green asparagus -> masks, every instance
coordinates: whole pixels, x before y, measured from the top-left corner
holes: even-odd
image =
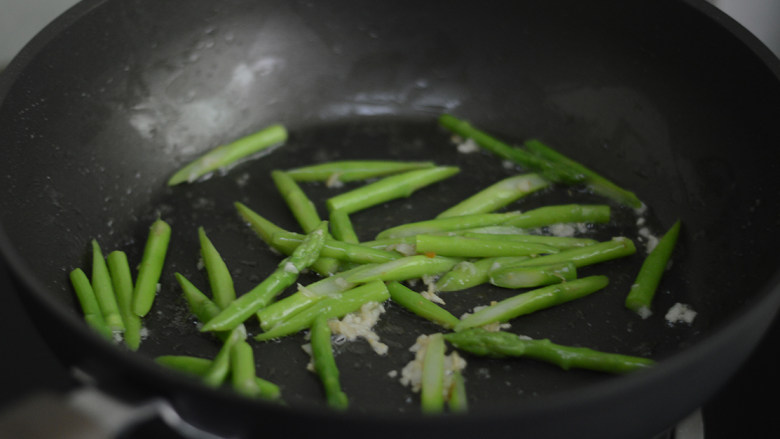
[[[311,327],[311,343],[313,363],[315,369],[322,383],[328,404],[332,408],[340,410],[345,410],[349,404],[347,396],[342,390],[339,378],[339,371],[335,360],[331,342],[331,331],[327,323],[328,318],[324,316],[320,316],[315,318]]]
[[[550,181],[537,174],[530,173],[513,176],[501,180],[482,190],[442,212],[436,218],[440,218],[493,212],[502,208],[531,193],[535,192],[550,186]]]
[[[329,182],[335,180],[342,182],[347,182],[370,179],[413,170],[434,167],[435,163],[428,161],[418,161],[364,160],[341,160],[300,167],[286,171],[288,175],[297,181],[312,181]]]
[[[531,313],[583,297],[602,289],[608,284],[608,277],[596,275],[582,278],[566,282],[543,287],[516,295],[479,310],[461,320],[453,329],[457,332],[470,328],[477,327],[496,322],[503,323],[520,316]]]
[[[230,373],[232,388],[237,392],[243,395],[254,398],[260,396],[262,392],[256,381],[256,376],[254,354],[252,347],[245,341],[241,340],[233,345],[230,352]]]
[[[206,384],[216,387],[220,385],[226,380],[230,373],[230,359],[233,346],[246,339],[247,334],[245,327],[241,325],[232,330],[223,342],[223,345],[213,360],[211,365],[202,378]]]
[[[239,202],[235,202],[234,205],[240,217],[249,224],[250,228],[267,244],[275,250],[286,255],[290,255],[300,242],[296,244],[292,244],[282,241],[278,244],[274,244],[274,237],[287,236],[303,239],[302,235],[292,233],[276,225],[245,205]],[[330,259],[326,258],[320,258],[312,264],[312,269],[323,276],[329,276],[335,274],[335,268]]]
[[[152,307],[157,290],[158,283],[162,272],[171,234],[171,229],[169,225],[161,219],[157,219],[150,227],[149,233],[143,253],[141,262],[138,271],[133,296],[133,309],[136,314],[142,317],[146,315]]]
[[[399,304],[413,313],[428,320],[436,323],[447,329],[451,329],[459,322],[458,318],[454,316],[443,308],[397,281],[392,281],[387,283],[387,287],[392,301]]]
[[[568,167],[562,166],[519,148],[510,145],[474,127],[468,122],[448,114],[440,115],[439,121],[441,125],[461,137],[474,140],[478,145],[504,159],[509,160],[532,171],[538,172],[544,177],[554,182],[560,182],[568,184],[578,183],[584,180],[585,176]]]
[[[389,298],[389,293],[384,283],[380,281],[373,281],[346,291],[337,296],[323,298],[310,306],[290,316],[268,330],[256,336],[255,339],[259,341],[266,341],[296,333],[310,327],[314,319],[321,315],[330,318],[340,317],[357,310],[364,304],[370,302],[383,302]]]
[[[285,289],[297,280],[300,272],[307,268],[319,257],[320,251],[325,240],[325,233],[328,222],[322,221],[320,225],[307,235],[302,244],[294,251],[292,255],[282,261],[272,274],[254,288],[223,308],[221,312],[210,320],[202,327],[201,331],[221,331],[233,329],[266,305]]]
[[[445,402],[444,396],[445,354],[446,347],[443,334],[439,333],[429,335],[426,350],[423,358],[421,388],[421,408],[424,413],[439,413],[443,411]]]
[[[258,319],[263,330],[267,330],[296,313],[308,307],[317,301],[329,297],[337,296],[348,289],[356,287],[357,283],[347,282],[346,277],[370,269],[377,264],[365,264],[320,280],[305,286],[299,286],[298,291],[289,295],[282,299],[272,303],[257,312]]]
[[[571,280],[576,279],[577,275],[576,266],[571,262],[565,262],[545,266],[515,267],[493,270],[489,274],[489,282],[494,285],[501,287],[514,289],[523,288],[538,287]]]
[[[633,241],[625,237],[615,237],[608,241],[601,242],[585,247],[568,249],[555,254],[545,255],[523,261],[519,261],[516,265],[527,266],[538,266],[554,264],[564,262],[571,262],[578,268],[624,257],[634,254],[637,251]]]
[[[335,239],[343,242],[355,244],[359,243],[359,239],[353,226],[350,217],[346,212],[339,210],[331,211],[329,217],[332,233]]]
[[[201,377],[207,372],[213,361],[207,358],[203,358],[185,355],[163,355],[155,358],[155,362],[166,367],[194,376]]]
[[[322,220],[320,217],[316,207],[293,178],[286,173],[280,170],[272,170],[271,176],[282,198],[285,202],[305,233],[308,233],[318,226]]]
[[[364,263],[376,263],[392,261],[401,257],[395,252],[371,248],[366,246],[326,238],[321,252],[321,256],[332,258],[345,262]],[[287,254],[292,252],[302,241],[305,236],[287,231],[275,233],[271,238],[272,247],[276,248]]]
[[[643,315],[647,315],[650,310],[653,298],[662,277],[664,273],[677,241],[681,226],[681,222],[677,220],[658,242],[646,258],[643,263],[633,285],[631,287],[625,301],[625,306],[630,309]]]
[[[597,173],[577,162],[567,157],[536,139],[532,139],[525,142],[524,146],[529,150],[536,155],[552,162],[571,169],[575,172],[584,176],[584,184],[594,192],[635,209],[641,208],[644,205],[634,193],[620,187]]]
[[[526,256],[509,256],[507,257],[496,257],[484,258],[473,261],[463,261],[456,264],[453,268],[442,275],[436,282],[436,290],[442,292],[457,291],[483,284],[489,281],[489,272],[504,266],[513,265],[530,259]]]
[[[549,339],[528,339],[520,337],[512,333],[502,331],[496,332],[487,331],[480,328],[473,328],[459,332],[445,334],[444,338],[458,349],[477,355],[501,358],[506,357],[526,357],[547,362],[558,366],[565,370],[572,368],[579,368],[611,373],[625,373],[648,368],[655,364],[653,359],[598,351],[588,348],[564,346],[552,343]]]
[[[273,235],[280,232],[286,232],[288,231],[280,227],[263,217],[253,210],[244,204],[239,202],[235,202],[234,205],[239,215],[266,244],[271,245]],[[292,252],[284,252],[280,249],[274,247],[274,249],[288,255]]]
[[[328,211],[340,210],[348,214],[363,210],[391,200],[408,197],[417,190],[450,177],[459,172],[459,167],[442,166],[423,169],[413,170],[387,177],[335,196],[327,200]]]
[[[459,235],[470,238],[487,239],[492,239],[504,241],[513,241],[542,244],[547,246],[554,247],[560,250],[587,246],[597,243],[597,240],[589,238],[562,236],[537,235],[521,233],[496,233],[474,232],[469,231]]]
[[[91,284],[89,279],[81,268],[76,268],[71,271],[69,277],[81,307],[86,323],[104,337],[110,341],[113,337],[113,331],[106,322],[101,311]]]
[[[309,198],[295,180],[285,172],[278,170],[272,170],[271,176],[280,194],[301,227],[304,233],[309,233],[319,226],[322,220],[315,205]],[[338,271],[338,261],[328,257],[323,257],[318,263],[320,269],[330,273]]]
[[[460,370],[456,370],[453,374],[451,387],[449,392],[448,407],[451,412],[464,413],[468,411],[468,404],[466,391],[465,380]]]
[[[197,319],[201,323],[205,323],[209,321],[221,312],[221,308],[218,306],[180,273],[174,273],[175,276],[182,290],[183,295],[190,311]],[[230,335],[230,331],[224,331],[214,334],[223,341]]]
[[[199,227],[198,232],[201,255],[207,275],[212,295],[213,300],[220,308],[224,308],[234,301],[236,297],[233,280],[230,272],[225,262],[216,248],[207,236],[203,227]]]
[[[91,281],[93,290],[104,319],[111,329],[119,332],[124,331],[124,325],[119,308],[111,279],[105,259],[97,240],[91,240],[92,248],[92,272]]]
[[[436,234],[480,227],[497,225],[506,223],[516,216],[520,215],[520,212],[506,212],[504,213],[489,213],[459,216],[455,217],[440,218],[403,224],[386,229],[376,235],[376,240],[387,239],[426,234]]]
[[[201,227],[198,232],[213,301],[180,274],[174,273],[191,311],[203,324],[202,331],[213,331],[224,342],[213,360],[182,356],[161,356],[158,363],[199,376],[209,385],[218,386],[230,377],[234,390],[249,396],[280,393],[278,387],[256,377],[254,356],[243,322],[255,314],[263,331],[254,339],[264,342],[311,328],[313,363],[331,407],[346,410],[348,402],[340,384],[327,321],[358,310],[364,303],[390,300],[453,333],[431,335],[424,358],[421,403],[424,412],[467,410],[464,377],[456,370],[452,385],[445,390],[445,340],[461,350],[488,356],[524,356],[551,362],[565,369],[576,367],[619,373],[651,366],[653,360],[552,344],[549,340],[527,340],[506,332],[488,332],[481,328],[586,296],[606,287],[609,281],[605,275],[577,279],[577,268],[633,254],[637,250],[630,239],[619,237],[603,243],[585,238],[528,235],[527,229],[566,223],[608,223],[611,215],[609,206],[574,204],[542,207],[524,212],[496,212],[523,197],[557,183],[584,184],[596,193],[637,209],[643,205],[636,196],[536,140],[527,141],[522,149],[505,143],[450,115],[442,115],[439,123],[462,137],[474,139],[483,148],[527,168],[531,173],[512,176],[492,184],[446,210],[433,219],[399,225],[380,232],[374,241],[360,243],[350,220],[350,215],[378,204],[408,196],[419,189],[458,174],[455,166],[437,166],[432,162],[401,162],[374,160],[345,160],[270,172],[274,183],[305,235],[280,228],[239,202],[234,203],[238,213],[263,241],[286,256],[266,279],[238,299],[226,264]],[[128,348],[138,349],[141,317],[150,311],[163,267],[171,233],[170,227],[160,218],[151,226],[135,286],[124,253],[114,252],[104,259],[97,243],[93,241],[93,260],[103,261],[93,266],[92,285],[81,270],[73,270],[70,276],[88,323],[106,337],[111,337],[110,323],[118,330],[116,318],[123,324]],[[536,288],[493,304],[460,319],[404,285],[399,281],[441,275],[435,286],[440,291],[454,291],[487,282],[506,288]],[[168,181],[170,185],[193,181],[246,156],[287,140],[287,131],[279,124],[255,134],[218,148],[185,167]],[[679,220],[648,256],[625,302],[634,311],[648,307],[677,239]],[[297,183],[307,181],[345,182],[381,178],[326,200],[330,222],[322,221],[314,204]],[[327,278],[299,287],[298,291],[274,303],[275,298],[298,279],[298,274],[309,267]],[[109,306],[109,316],[101,314],[107,284],[115,294],[116,308]]]
[[[547,254],[554,254],[559,252],[558,248],[538,243],[507,240],[483,239],[458,236],[430,235],[417,235],[415,247],[418,253],[430,253],[443,256],[467,258],[477,258],[503,256],[525,256]]]
[[[212,364],[212,360],[209,359],[183,355],[163,355],[155,358],[155,361],[159,364],[177,371],[181,372],[201,378],[205,376]],[[260,391],[259,396],[266,399],[275,400],[281,398],[281,391],[278,385],[262,378],[255,376],[254,380]]]
[[[414,253],[414,246],[416,243],[416,235],[406,236],[393,238],[381,239],[360,242],[360,245],[371,248],[398,252],[407,256]],[[402,250],[402,246],[409,249],[406,251]]]
[[[125,328],[123,332],[123,338],[126,346],[132,350],[136,350],[140,347],[142,322],[140,317],[135,314],[132,309],[133,281],[130,266],[125,252],[118,250],[110,252],[106,259],[108,268],[114,291]]]
[[[568,204],[564,205],[546,206],[527,211],[505,222],[504,225],[522,228],[533,228],[547,226],[554,224],[569,223],[607,223],[610,219],[610,207],[607,205],[594,205]]]
[[[221,312],[221,308],[203,293],[193,284],[181,274],[177,272],[174,275],[182,290],[185,299],[192,314],[200,321],[204,323],[210,320]]]
[[[363,283],[377,280],[388,281],[396,281],[420,278],[424,275],[433,275],[445,272],[452,268],[460,259],[439,256],[413,255],[415,256],[402,257],[396,260],[376,265],[367,270],[356,273],[346,277],[346,281],[353,283]]]
[[[288,136],[286,129],[281,125],[276,124],[262,130],[224,145],[218,146],[185,166],[173,175],[168,181],[168,185],[172,186],[186,182],[191,183],[205,175],[233,164],[239,160],[286,141]]]

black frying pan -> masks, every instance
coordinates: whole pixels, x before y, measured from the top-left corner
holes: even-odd
[[[3,143],[0,171],[7,186],[0,200],[3,230],[2,249],[37,323],[59,356],[91,373],[106,390],[140,397],[163,395],[190,422],[220,434],[256,433],[277,423],[296,433],[324,432],[474,436],[489,431],[499,436],[647,437],[666,428],[710,397],[747,356],[773,318],[780,301],[777,272],[777,131],[772,128],[780,113],[779,63],[755,39],[704,2],[559,2],[498,2],[483,6],[467,2],[220,2],[84,1],[48,27],[11,64],[0,82],[0,137]],[[640,259],[615,261],[591,271],[611,275],[608,291],[515,322],[512,330],[562,343],[657,358],[661,363],[651,371],[620,377],[560,369],[531,361],[500,361],[469,358],[470,415],[431,418],[419,415],[415,395],[387,375],[412,358],[407,349],[418,334],[439,330],[392,305],[377,329],[392,350],[389,358],[375,356],[362,341],[341,348],[338,357],[353,410],[339,415],[325,409],[316,376],[306,371],[302,335],[256,349],[258,374],[282,384],[287,408],[246,400],[227,391],[216,391],[156,366],[149,358],[162,354],[214,355],[219,344],[197,333],[171,273],[178,271],[205,287],[203,274],[197,270],[196,228],[203,225],[233,270],[240,292],[258,282],[278,260],[235,215],[231,202],[241,201],[290,230],[297,226],[270,182],[269,170],[337,158],[427,159],[462,166],[463,172],[450,182],[430,187],[409,199],[371,209],[353,218],[364,240],[388,225],[429,217],[511,171],[487,154],[460,156],[434,119],[446,110],[513,142],[538,137],[638,193],[649,207],[649,225],[659,233],[679,217],[686,224],[674,265],[655,304],[661,311],[681,301],[700,313],[692,326],[667,326],[662,311],[643,321],[621,307]],[[87,264],[87,242],[97,237],[105,248],[122,248],[137,262],[148,225],[160,214],[173,225],[172,248],[155,308],[145,321],[150,333],[139,356],[106,344],[84,327],[67,280],[68,269]],[[282,150],[201,183],[169,189],[164,183],[174,170],[204,150],[277,121],[286,124],[292,136]],[[456,316],[483,300],[506,296],[495,288],[444,297]],[[600,201],[589,194],[554,191],[524,200],[521,209],[570,200]],[[598,227],[593,236],[637,233],[630,225]],[[318,186],[305,187],[319,201],[332,192]],[[622,225],[634,214],[616,207]]]

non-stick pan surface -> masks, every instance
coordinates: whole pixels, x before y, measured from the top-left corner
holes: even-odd
[[[288,428],[303,430],[322,425],[378,428],[389,434],[404,431],[475,434],[488,424],[540,436],[587,430],[599,438],[654,434],[686,414],[714,392],[753,347],[777,309],[778,226],[777,173],[779,134],[772,128],[780,113],[778,62],[751,37],[703,2],[560,2],[370,2],[84,2],[49,27],[11,64],[1,83],[0,132],[5,190],[0,200],[4,254],[30,296],[31,309],[56,352],[112,385],[168,396],[187,418],[220,432],[251,431],[271,422],[293,422]],[[198,264],[197,227],[203,226],[232,269],[238,291],[246,291],[272,271],[279,259],[237,217],[231,203],[239,200],[283,227],[296,231],[297,225],[269,179],[270,170],[335,159],[360,158],[419,159],[461,166],[460,175],[403,199],[359,213],[352,220],[364,240],[387,226],[430,217],[494,181],[517,172],[489,154],[460,154],[435,120],[443,112],[451,112],[514,143],[537,137],[636,192],[648,206],[647,225],[658,235],[679,217],[685,226],[674,262],[655,303],[656,313],[644,321],[621,306],[645,251],[633,211],[613,205],[615,222],[586,232],[600,240],[621,234],[637,240],[639,255],[586,270],[610,275],[610,287],[596,295],[512,322],[512,331],[561,343],[655,358],[662,362],[654,370],[625,377],[559,369],[533,361],[466,358],[471,414],[455,419],[420,418],[416,396],[393,377],[414,355],[408,350],[418,334],[441,330],[390,304],[377,329],[391,354],[379,357],[361,340],[337,348],[344,386],[353,408],[343,416],[326,411],[316,376],[306,370],[303,334],[276,343],[255,344],[258,375],[281,384],[288,408],[247,401],[159,369],[148,358],[163,354],[214,355],[220,345],[199,333],[172,275],[179,271],[204,289],[207,284]],[[138,355],[108,346],[84,328],[66,276],[70,269],[88,264],[87,242],[96,237],[105,249],[121,248],[138,262],[149,223],[161,216],[174,227],[171,249],[154,309],[144,321],[149,333]],[[172,172],[203,151],[277,121],[288,126],[290,141],[270,154],[195,184],[169,188],[164,184]],[[443,296],[456,316],[479,304],[507,297],[507,291],[487,287]],[[564,202],[604,202],[580,190],[555,190],[535,194],[513,207],[523,209]],[[679,301],[699,312],[693,325],[668,325],[663,312]],[[306,192],[319,203],[338,189],[305,184]]]

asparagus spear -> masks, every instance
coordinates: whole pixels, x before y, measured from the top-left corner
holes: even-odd
[[[625,301],[625,306],[641,315],[649,315],[651,304],[656,291],[667,265],[676,244],[681,226],[681,222],[677,220],[657,243],[655,247],[645,259]]]
[[[602,176],[594,171],[556,151],[535,138],[524,142],[525,147],[533,153],[545,159],[566,167],[584,176],[584,182],[586,186],[596,193],[633,208],[638,209],[644,205],[639,198],[632,192],[622,188]]]
[[[441,116],[439,120],[441,125],[463,137],[472,139],[483,148],[503,158],[510,160],[531,170],[541,173],[543,177],[555,182],[568,184],[583,183],[595,192],[634,208],[641,208],[643,204],[633,193],[620,187],[586,167],[534,139],[527,141],[524,145],[527,150],[511,146],[475,128],[465,121],[458,119],[451,115],[446,114]]]
[[[111,329],[115,331],[124,331],[124,325],[119,308],[106,262],[97,240],[91,240],[92,248],[92,272],[91,281],[93,290],[104,319]]]
[[[155,358],[155,362],[159,364],[181,372],[199,377],[205,376],[212,364],[212,360],[204,358],[182,355],[163,355]],[[255,376],[254,380],[260,391],[259,396],[262,398],[274,400],[279,399],[281,395],[281,391],[278,385],[262,378]]]
[[[414,256],[403,257],[396,260],[376,265],[364,271],[352,274],[344,279],[352,283],[364,283],[379,280],[386,281],[415,279],[425,275],[433,275],[447,271],[460,261],[459,259],[439,256],[414,255]]]
[[[198,232],[201,255],[207,274],[214,302],[221,308],[225,308],[236,299],[236,295],[231,274],[225,262],[216,248],[207,236],[203,227],[199,227]]]
[[[419,189],[450,177],[460,171],[457,167],[440,166],[431,168],[414,170],[383,178],[377,181],[335,196],[327,200],[327,206],[329,211],[341,210],[349,214],[395,199],[407,197]]]
[[[421,253],[432,253],[437,255],[454,257],[471,258],[506,256],[520,256],[558,253],[560,249],[543,244],[518,241],[473,238],[460,236],[428,235],[417,235],[416,242],[416,252]]]
[[[439,117],[439,122],[442,126],[464,138],[473,139],[478,145],[502,158],[509,160],[533,171],[538,172],[544,177],[554,182],[560,182],[570,184],[580,182],[586,177],[568,167],[562,166],[519,148],[511,146],[496,138],[474,127],[468,122],[448,114],[444,114]]]
[[[202,377],[211,366],[212,360],[205,358],[183,355],[163,355],[155,358],[155,362],[166,367],[191,375]]]
[[[191,312],[196,318],[202,322],[207,322],[221,312],[221,308],[203,293],[193,284],[181,274],[177,272],[174,275],[178,282],[182,290],[185,299]]]
[[[305,286],[299,286],[298,291],[259,310],[257,316],[263,330],[267,330],[296,313],[308,307],[317,301],[329,297],[337,296],[341,293],[356,286],[356,283],[347,282],[346,277],[356,273],[370,269],[377,264],[365,264],[320,280]]]
[[[509,226],[491,226],[487,227],[481,227],[437,233],[434,235],[455,236],[460,236],[469,238],[498,240],[499,241],[511,241],[540,244],[561,250],[591,245],[597,243],[596,239],[578,237],[537,235],[525,233],[523,229]],[[376,249],[393,250],[400,251],[400,246],[408,246],[410,250],[414,248],[417,242],[417,235],[412,235],[361,242],[361,245]]]
[[[308,197],[294,179],[285,172],[278,170],[272,170],[271,176],[278,190],[304,232],[309,233],[319,226],[322,221],[315,205]],[[320,268],[327,272],[332,273],[338,271],[338,261],[328,257],[323,257],[318,263]]]
[[[113,337],[112,330],[106,322],[101,311],[91,284],[88,277],[81,268],[76,268],[70,272],[70,279],[83,313],[86,323],[104,337],[110,341]]]
[[[377,234],[376,240],[395,238],[425,234],[434,234],[469,229],[477,227],[492,226],[506,223],[516,216],[520,215],[520,212],[507,212],[503,213],[486,213],[434,219],[408,223],[389,228]]]
[[[435,163],[428,161],[402,161],[380,160],[341,160],[295,168],[286,171],[288,175],[297,181],[329,181],[335,177],[342,182],[347,182],[375,178],[412,170],[435,167]]]
[[[527,256],[510,256],[508,257],[499,257],[485,258],[474,261],[463,261],[457,264],[450,270],[443,274],[436,282],[436,289],[441,292],[454,291],[458,291],[482,284],[489,281],[489,275],[490,271],[506,265],[513,265],[529,259]]]
[[[254,232],[267,244],[274,249],[286,255],[290,255],[296,246],[283,246],[280,244],[275,244],[273,238],[278,235],[284,235],[293,232],[288,232],[260,215],[245,205],[239,202],[235,202],[234,205],[240,217],[247,222]],[[331,275],[335,273],[333,263],[329,260],[320,258],[312,264],[311,268],[318,273],[325,276]],[[299,235],[301,240],[304,238]]]
[[[392,301],[399,304],[415,314],[440,325],[447,329],[453,328],[460,320],[441,307],[397,281],[392,281],[387,283],[387,287]]]
[[[304,232],[308,233],[319,225],[322,220],[314,204],[306,195],[302,189],[290,175],[280,170],[272,170],[271,176],[279,192],[298,222],[301,226]]]
[[[234,202],[234,205],[240,217],[247,222],[254,232],[265,242],[270,245],[274,234],[280,232],[287,232],[286,230],[276,225],[242,203],[238,202]],[[281,249],[275,248],[276,250],[281,251]]]
[[[477,227],[455,230],[427,233],[435,235],[458,236],[474,238],[525,242],[542,244],[561,249],[565,249],[590,245],[598,242],[591,238],[529,234],[525,229],[513,226],[493,226]],[[396,246],[404,244],[412,245],[416,244],[416,235],[411,235],[391,238],[387,238],[361,242],[362,245],[374,248],[386,249],[391,246]],[[519,211],[516,215],[520,215]]]
[[[215,387],[221,385],[229,375],[230,371],[230,358],[232,349],[234,345],[246,339],[246,332],[245,327],[241,325],[232,330],[225,339],[221,348],[213,360],[211,365],[202,378],[206,384]]]
[[[550,186],[550,181],[537,174],[531,173],[513,176],[503,179],[493,184],[451,207],[439,214],[437,218],[494,212],[529,194]]]
[[[395,252],[371,248],[366,246],[326,238],[321,252],[321,256],[335,259],[347,262],[362,263],[375,263],[392,261],[401,257]],[[271,238],[272,247],[279,249],[284,253],[288,254],[298,247],[305,236],[290,232],[277,232]]]
[[[286,141],[288,135],[286,129],[280,125],[272,125],[262,130],[224,145],[218,146],[185,166],[173,175],[168,182],[169,187],[185,182],[192,183],[201,177],[214,171],[228,166],[243,158]]]
[[[453,372],[453,377],[448,404],[449,410],[452,412],[456,412],[463,413],[468,411],[468,404],[466,392],[465,381],[461,371],[457,370]]]
[[[133,281],[130,266],[125,252],[118,250],[110,252],[106,259],[107,264],[114,291],[125,328],[123,334],[123,338],[126,346],[132,350],[138,350],[141,340],[140,330],[142,325],[141,318],[134,313],[132,309]]]
[[[343,242],[355,244],[359,243],[359,240],[348,214],[342,210],[331,211],[329,217],[333,236],[336,239]]]
[[[153,304],[157,289],[157,285],[161,275],[166,255],[171,233],[171,228],[166,222],[161,219],[157,219],[150,227],[149,233],[138,272],[133,295],[133,309],[136,314],[142,317],[149,312]]]
[[[607,205],[594,205],[569,204],[565,205],[546,206],[527,211],[506,221],[504,225],[522,228],[532,228],[564,223],[607,223],[610,218],[610,207]]]
[[[521,233],[495,233],[473,232],[466,232],[459,235],[465,237],[483,239],[493,239],[505,241],[513,241],[535,243],[557,248],[562,250],[567,249],[581,247],[594,244],[599,242],[593,239],[580,237],[558,236],[536,235]]]
[[[182,290],[185,299],[192,314],[202,323],[208,322],[221,312],[221,308],[218,306],[180,273],[174,273],[175,276]],[[229,335],[229,331],[215,333],[217,337],[224,341]]]
[[[462,319],[453,329],[457,332],[470,328],[483,326],[490,323],[505,322],[517,317],[583,297],[604,288],[608,283],[608,278],[604,276],[589,276],[583,278],[539,288],[510,297],[480,310]]]
[[[381,239],[360,242],[360,245],[371,248],[377,249],[398,251],[399,246],[407,246],[412,250],[416,242],[416,235],[411,235],[409,236]]]
[[[231,329],[242,323],[261,308],[267,305],[270,301],[298,279],[299,273],[310,266],[318,258],[325,239],[325,232],[327,228],[327,221],[322,221],[320,225],[307,235],[302,244],[296,248],[292,255],[281,262],[272,274],[254,288],[226,306],[219,314],[211,319],[202,327],[201,331],[222,331]]]
[[[552,264],[547,266],[513,267],[495,270],[489,272],[489,282],[494,285],[506,288],[521,288],[538,287],[576,279],[577,275],[576,266],[571,262],[563,262],[565,263]]]
[[[257,382],[256,378],[254,354],[252,347],[245,341],[241,340],[233,345],[230,352],[230,371],[231,383],[234,390],[239,393],[249,397],[259,397],[262,392]]]
[[[439,413],[443,411],[445,402],[444,397],[445,351],[446,348],[443,334],[440,333],[430,334],[427,347],[423,358],[421,388],[421,408],[424,413]]]
[[[380,281],[373,281],[346,291],[337,296],[323,298],[310,306],[290,316],[273,327],[254,338],[259,341],[265,341],[296,333],[310,327],[314,319],[321,315],[327,318],[341,317],[357,310],[364,304],[370,302],[383,302],[389,298],[389,293],[384,283]]]
[[[631,255],[636,252],[636,248],[634,244],[630,239],[623,237],[615,237],[608,241],[601,242],[585,247],[568,249],[555,254],[545,255],[523,261],[519,261],[516,265],[527,266],[541,266],[564,262],[572,262],[577,268],[623,257]]]
[[[331,341],[331,331],[329,327],[325,316],[320,316],[315,318],[311,328],[311,340],[312,354],[314,367],[322,383],[326,396],[327,401],[329,406],[335,409],[344,410],[348,407],[348,399],[346,394],[342,390],[339,378],[339,371],[334,356]]]
[[[573,368],[580,368],[609,373],[625,373],[647,368],[655,364],[653,360],[646,358],[598,351],[587,348],[565,346],[552,343],[549,339],[528,339],[522,338],[512,333],[502,331],[496,332],[487,331],[480,328],[472,328],[460,332],[444,334],[444,338],[458,349],[466,351],[476,355],[501,358],[506,357],[527,357],[557,365],[566,370]]]

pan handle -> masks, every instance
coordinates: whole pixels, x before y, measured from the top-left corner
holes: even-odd
[[[35,439],[49,437],[55,437],[63,439],[116,439],[139,425],[159,418],[171,429],[187,439],[219,439],[220,437],[200,429],[184,421],[167,401],[160,399],[154,399],[139,405],[133,406],[120,401],[92,386],[87,386],[75,390],[68,394],[40,393],[28,396],[0,414],[0,438]]]

